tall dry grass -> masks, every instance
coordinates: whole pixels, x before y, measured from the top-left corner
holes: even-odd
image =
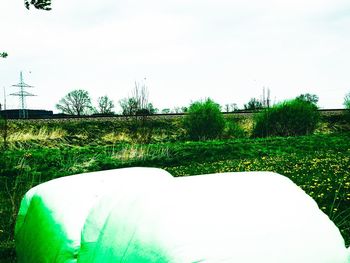
[[[10,134],[9,133],[8,140],[10,142],[17,142],[36,141],[40,141],[53,140],[62,139],[66,136],[66,132],[63,129],[57,128],[50,130],[46,127],[42,127],[37,132],[32,129],[25,131],[17,131]]]

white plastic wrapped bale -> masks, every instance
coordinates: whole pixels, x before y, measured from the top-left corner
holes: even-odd
[[[176,178],[168,188],[162,188],[145,198],[139,199],[132,205],[127,201],[119,199],[112,207],[107,199],[101,199],[90,212],[82,236],[82,249],[79,255],[79,262],[109,263],[116,262],[165,262],[184,263],[188,262],[291,263],[350,263],[349,252],[345,247],[344,241],[337,227],[318,207],[314,200],[287,178],[277,174],[265,172],[251,172],[249,173],[232,173]],[[91,226],[98,227],[91,231]]]
[[[15,235],[17,256],[18,262],[34,263],[49,262],[76,262],[81,240],[81,231],[85,223],[86,218],[90,210],[98,200],[108,193],[113,193],[114,199],[108,200],[104,199],[103,204],[108,207],[108,202],[112,202],[116,200],[119,195],[124,195],[128,191],[132,192],[135,198],[147,193],[149,191],[157,191],[157,188],[165,184],[174,179],[170,174],[163,170],[152,168],[124,168],[126,169],[111,170],[77,175],[64,177],[44,183],[33,188],[27,192],[22,201],[16,224]]]

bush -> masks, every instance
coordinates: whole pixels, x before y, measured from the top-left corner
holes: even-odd
[[[255,124],[253,131],[253,136],[256,137],[281,136],[294,136],[311,134],[315,130],[320,117],[315,104],[305,101],[297,99],[286,101],[276,105],[256,115]]]
[[[345,107],[345,109],[346,109],[350,110],[350,92],[346,94],[344,98],[344,103],[343,103]]]
[[[9,126],[6,118],[0,116],[0,135],[1,137],[0,141],[2,141],[2,144],[0,148],[7,149],[7,143],[9,132]]]
[[[191,139],[196,140],[214,139],[219,137],[222,135],[225,125],[225,121],[223,115],[220,110],[220,106],[210,99],[205,100],[207,101],[198,101],[191,104],[186,115],[184,119],[184,127],[188,134]]]
[[[345,116],[345,120],[350,123],[350,92],[346,94],[344,98],[344,102],[343,105],[344,105],[346,110],[344,116]]]
[[[238,123],[232,120],[227,120],[225,124],[225,126],[223,134],[224,138],[230,139],[233,138],[242,138],[246,137],[246,133],[242,127],[237,124]]]

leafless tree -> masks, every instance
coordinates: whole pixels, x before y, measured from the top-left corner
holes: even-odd
[[[136,114],[145,113],[146,113],[149,102],[148,103],[149,93],[147,87],[144,82],[141,84],[137,82],[135,82],[135,85],[133,90],[132,91],[132,97],[135,101],[137,106],[137,110]]]
[[[131,96],[127,98],[125,98],[119,101],[119,103],[122,109],[122,115],[126,115],[145,116],[156,113],[157,109],[153,107],[152,103],[149,102],[149,94],[147,86],[143,83],[141,84],[137,82],[135,82],[135,86],[131,92]]]
[[[130,132],[136,142],[141,143],[147,143],[151,140],[153,129],[151,119],[150,121],[149,116],[157,111],[149,101],[149,94],[148,89],[145,83],[141,83],[135,82],[135,85],[131,92],[131,97],[122,99],[119,103],[122,108],[122,114],[130,116]]]
[[[56,108],[67,114],[78,115],[78,116],[87,114],[91,112],[93,108],[92,106],[90,97],[87,91],[83,90],[73,90],[60,100],[58,104],[56,104]]]

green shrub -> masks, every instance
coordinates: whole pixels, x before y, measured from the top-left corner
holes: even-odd
[[[223,134],[224,138],[230,139],[233,138],[241,138],[246,137],[246,133],[242,127],[238,125],[236,121],[230,120],[226,120]]]
[[[6,149],[7,149],[7,143],[9,132],[9,127],[7,119],[1,116],[0,117],[0,134],[1,138],[0,141],[2,141],[2,143],[1,148]]]
[[[255,125],[253,131],[253,136],[256,137],[281,136],[294,136],[311,134],[315,130],[320,117],[315,104],[305,101],[297,99],[286,101],[276,105],[256,115],[255,120]]]
[[[225,125],[225,121],[223,115],[220,110],[220,106],[210,99],[204,101],[198,101],[191,104],[185,117],[184,118],[184,127],[188,134],[191,139],[196,140],[214,139],[219,137],[222,135]]]
[[[343,105],[344,105],[346,110],[344,114],[345,118],[346,121],[350,123],[350,92],[346,94],[344,98],[344,102]]]
[[[343,103],[345,107],[345,109],[346,109],[350,110],[350,92],[346,94],[344,98],[344,103]]]

